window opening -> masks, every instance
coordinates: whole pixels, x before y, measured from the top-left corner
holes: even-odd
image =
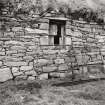
[[[61,31],[61,25],[57,25],[57,34],[58,35],[54,36],[54,45],[59,45],[60,43]]]

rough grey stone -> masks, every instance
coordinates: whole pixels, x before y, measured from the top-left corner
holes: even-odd
[[[18,72],[19,70],[19,68],[17,67],[12,67],[12,73]]]
[[[47,30],[49,29],[49,24],[47,23],[41,23],[40,25],[40,29]]]
[[[60,53],[66,54],[67,52],[68,54],[68,50],[62,49],[61,48]]]
[[[3,45],[3,41],[0,41],[0,45]]]
[[[5,45],[23,45],[23,42],[17,41],[7,41],[6,40]]]
[[[40,75],[39,76],[38,78],[41,80],[45,80],[48,79],[48,73],[44,73]]]
[[[49,60],[45,59],[37,59],[39,60],[34,60],[35,65],[36,63],[41,66],[46,65],[49,63]]]
[[[72,29],[66,29],[66,34],[68,35],[72,35],[74,33],[70,30]]]
[[[17,50],[18,53],[25,53],[27,51],[23,49],[20,50]]]
[[[71,37],[66,37],[66,41],[65,44],[67,45],[71,45],[72,42]]]
[[[12,56],[19,57],[24,57],[25,55],[25,53],[18,53],[16,54],[12,54]]]
[[[99,67],[95,66],[90,66],[89,68],[88,66],[88,71],[93,74],[101,72],[101,69]]]
[[[55,64],[63,64],[64,63],[64,59],[56,59],[55,62]]]
[[[37,45],[36,47],[35,44],[33,46],[29,46],[27,50],[36,50],[37,49]]]
[[[48,45],[48,37],[40,37],[40,44],[43,45]]]
[[[1,68],[0,71],[0,82],[4,82],[13,78],[12,74],[11,73],[10,68]]]
[[[26,75],[37,76],[37,73],[33,70],[31,71],[26,71],[25,73]]]
[[[68,68],[67,64],[61,64],[63,65],[59,65],[58,70],[62,71],[63,70],[68,70]]]
[[[15,80],[19,80],[17,81],[22,80],[26,80],[27,78],[27,76],[25,75],[18,75],[20,76],[16,76]]]
[[[0,51],[0,55],[4,56],[5,55],[5,51]]]
[[[31,56],[26,56],[22,58],[27,61],[28,59],[28,61],[32,61],[34,58]]]
[[[33,66],[21,66],[20,69],[22,71],[29,71],[33,69]]]
[[[59,50],[43,50],[43,53],[46,54],[55,54],[59,52]]]
[[[50,75],[50,77],[54,78],[58,78],[60,76],[58,72],[52,72],[48,75]]]
[[[23,60],[22,57],[9,56],[5,56],[5,61],[18,62]]]
[[[59,73],[60,78],[65,78],[66,77],[66,73]]]
[[[35,77],[34,76],[30,76],[26,79],[30,81],[36,80],[35,79]]]
[[[54,65],[50,66],[43,67],[43,72],[51,72],[57,70],[57,67]]]
[[[88,70],[87,66],[83,66],[83,72],[86,73],[88,72]]]
[[[29,66],[33,66],[34,64],[34,62],[29,62]]]
[[[8,61],[3,63],[5,64],[3,65],[10,66],[12,67],[13,66],[26,66],[27,64],[27,62],[21,62],[23,61],[19,62],[15,62]]]
[[[11,49],[14,50],[26,49],[26,47],[22,46],[12,46]]]
[[[66,57],[64,58],[66,63],[75,62],[75,57]]]
[[[6,51],[6,55],[15,54],[17,54],[17,51],[16,50],[12,50],[10,51]]]
[[[3,62],[1,60],[0,62],[0,66],[2,66]]]
[[[19,72],[13,72],[13,76],[19,76],[25,74],[22,72],[17,71]]]

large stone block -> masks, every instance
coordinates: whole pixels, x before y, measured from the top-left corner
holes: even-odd
[[[25,49],[21,49],[16,52],[20,53],[25,53],[27,51]]]
[[[38,66],[41,66],[49,64],[49,60],[45,59],[37,59],[39,60],[34,60],[35,65],[37,63]]]
[[[71,42],[71,37],[66,37],[66,43],[65,41],[66,45],[71,45],[72,41]]]
[[[17,51],[15,50],[9,50],[11,51],[6,51],[6,55],[17,54]]]
[[[60,76],[58,72],[52,72],[48,74],[50,75],[49,76],[52,78],[58,78]]]
[[[48,54],[44,55],[44,58],[47,59],[51,60],[56,59],[56,55],[54,54],[52,54],[48,55],[50,54],[46,55]]]
[[[13,66],[26,66],[27,64],[27,62],[21,62],[23,61],[19,62],[15,62],[8,61],[3,63],[5,64],[3,65],[10,66],[12,67]]]
[[[48,79],[48,73],[44,73],[40,75],[39,76],[38,78],[41,80],[45,80]]]
[[[83,73],[87,73],[88,71],[88,70],[87,66],[83,66]]]
[[[26,79],[29,81],[32,81],[36,79],[34,76],[30,76]]]
[[[11,73],[10,68],[1,68],[0,71],[0,82],[4,82],[13,78],[12,74]]]
[[[33,66],[21,66],[20,69],[20,71],[29,71],[33,69]]]
[[[32,61],[34,58],[31,56],[26,56],[22,58],[27,61]]]
[[[5,55],[5,51],[0,51],[0,55],[3,56]]]
[[[32,41],[28,42],[24,42],[24,45],[27,46],[34,46],[36,44]]]
[[[3,45],[3,41],[0,41],[0,46]]]
[[[87,66],[80,66],[79,68],[79,72],[82,74],[88,73],[88,70]]]
[[[18,62],[23,60],[22,57],[18,57],[10,56],[5,56],[5,59],[3,59],[7,62],[8,61],[14,62]]]
[[[25,73],[21,72],[17,71],[19,72],[15,72],[14,71],[13,76],[16,76],[14,77],[22,75]]]
[[[40,44],[43,45],[48,45],[48,37],[46,36],[44,37],[40,37]]]
[[[22,31],[22,27],[14,27],[11,29],[15,32]]]
[[[61,78],[65,78],[66,77],[66,73],[59,73],[59,77]]]
[[[82,38],[78,38],[74,37],[73,39],[72,37],[72,41],[77,42],[82,42]]]
[[[40,29],[44,30],[48,30],[49,28],[49,24],[47,23],[41,23],[40,25]]]
[[[19,70],[19,68],[17,67],[12,67],[12,73],[18,72]]]
[[[59,52],[59,50],[43,50],[43,53],[46,54],[55,54]]]
[[[54,65],[49,66],[43,67],[43,72],[51,72],[57,70],[57,67]]]
[[[56,59],[55,62],[55,64],[63,64],[64,63],[64,59]]]
[[[20,46],[14,45],[16,46],[12,46],[11,49],[14,50],[20,50],[24,49],[25,51],[26,47],[22,46]]]
[[[6,40],[5,45],[23,45],[23,42],[17,41],[7,41]]]
[[[15,80],[19,81],[22,80],[26,80],[27,78],[27,76],[25,75],[18,75],[20,76],[16,76]]]
[[[36,47],[35,44],[32,46],[28,46],[28,50],[36,50],[37,49],[37,45]]]
[[[66,29],[66,34],[68,35],[72,35],[74,33],[70,30],[72,29]]]
[[[61,64],[63,65],[59,65],[58,69],[59,71],[68,70],[68,68],[67,64]]]
[[[26,71],[25,73],[26,75],[37,76],[37,73],[33,70],[29,71]]]
[[[76,62],[75,57],[65,57],[65,61],[66,63],[75,62],[75,60]]]
[[[11,55],[17,57],[21,57],[25,56],[25,53],[18,53],[17,54],[13,54]]]
[[[88,66],[88,69],[89,73],[96,74],[94,73],[99,73],[104,69],[103,66],[104,65],[99,64],[96,64]]]
[[[78,54],[77,56],[76,54],[76,57],[78,65],[82,65],[84,63],[83,60],[82,54]]]

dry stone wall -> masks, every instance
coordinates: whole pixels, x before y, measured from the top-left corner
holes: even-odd
[[[21,27],[13,27],[11,32],[10,30],[9,30],[2,35],[1,34],[0,41],[0,82],[3,82],[12,79],[17,79],[15,80],[22,79],[33,80],[38,79],[42,80],[44,79],[55,78],[62,77],[60,78],[70,77],[75,74],[76,75],[81,75],[81,74],[88,77],[94,74],[96,77],[96,74],[104,74],[105,72],[104,67],[105,55],[104,50],[105,52],[104,41],[105,37],[104,36],[104,32],[102,28],[97,32],[91,32],[91,25],[82,23],[74,22],[71,25],[71,22],[67,22],[66,29],[66,37],[65,35],[66,43],[64,47],[60,46],[52,46],[48,45],[48,23],[45,19],[45,21],[41,26],[40,24],[40,29],[36,29],[35,32],[34,32],[28,28],[27,27],[25,33]],[[87,25],[88,28],[82,28],[86,25]],[[94,25],[95,27],[98,25]]]

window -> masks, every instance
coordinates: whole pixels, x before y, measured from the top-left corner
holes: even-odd
[[[65,21],[54,20],[50,20],[50,24],[49,33],[49,44],[52,45],[63,45],[64,43],[65,27]]]

